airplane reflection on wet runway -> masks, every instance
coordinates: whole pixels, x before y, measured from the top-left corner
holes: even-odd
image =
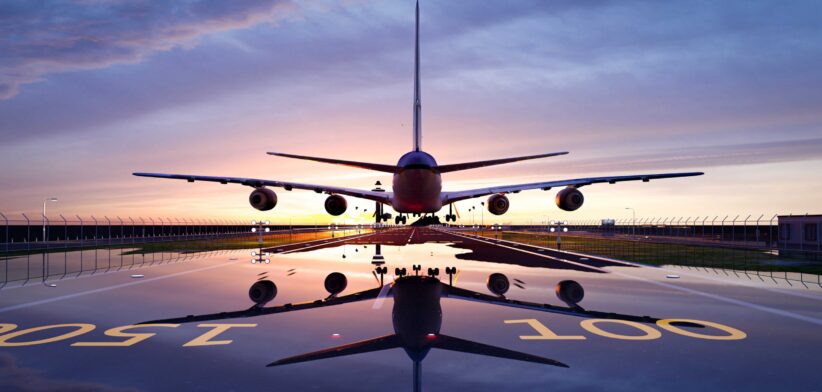
[[[570,367],[557,360],[516,351],[446,335],[440,333],[442,318],[441,298],[450,298],[587,318],[622,320],[626,322],[655,324],[659,318],[586,310],[578,304],[584,297],[584,288],[574,280],[564,280],[556,285],[556,296],[568,306],[559,306],[514,300],[504,297],[511,285],[508,278],[500,273],[493,273],[488,277],[487,288],[493,295],[486,294],[453,286],[453,275],[457,272],[455,267],[447,267],[445,273],[449,275],[449,284],[439,281],[439,268],[429,268],[424,275],[422,266],[414,265],[410,276],[405,268],[394,269],[396,278],[390,283],[355,293],[339,296],[347,288],[347,278],[343,273],[333,272],[326,277],[324,284],[326,290],[330,295],[323,299],[299,303],[290,303],[278,306],[265,306],[277,296],[277,288],[274,282],[262,275],[249,289],[249,298],[255,303],[250,309],[148,321],[140,324],[169,323],[184,323],[252,317],[297,311],[391,297],[394,302],[392,312],[393,334],[272,361],[268,366],[277,366],[398,348],[403,348],[413,362],[413,380],[414,390],[421,390],[421,362],[432,348],[563,367]],[[380,278],[381,283],[388,272],[387,267],[378,266],[374,271]],[[679,326],[702,328],[699,324],[679,323]]]

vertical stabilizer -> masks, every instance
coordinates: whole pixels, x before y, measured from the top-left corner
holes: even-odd
[[[422,137],[421,132],[421,102],[420,79],[420,60],[419,37],[419,0],[417,0],[416,7],[415,53],[414,86],[413,134],[413,139],[414,151],[421,151],[421,141]]]

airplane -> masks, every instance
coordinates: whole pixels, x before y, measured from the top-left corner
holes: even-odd
[[[273,306],[265,306],[277,296],[277,287],[274,282],[263,276],[252,285],[248,294],[254,305],[249,309],[141,322],[140,324],[170,323],[175,324],[253,317],[319,308],[389,297],[393,298],[392,316],[393,334],[276,360],[266,366],[272,367],[343,356],[402,348],[413,362],[413,391],[421,390],[422,361],[432,348],[568,368],[567,364],[557,360],[463,339],[441,333],[442,317],[441,298],[450,298],[585,318],[614,319],[650,324],[654,324],[660,319],[651,317],[587,310],[578,304],[584,297],[584,289],[577,281],[565,280],[558,283],[555,288],[556,296],[568,306],[535,303],[510,299],[505,296],[511,284],[505,274],[493,273],[489,275],[486,284],[491,295],[453,286],[453,278],[457,271],[455,267],[448,267],[444,270],[449,277],[448,284],[439,281],[439,268],[428,268],[427,275],[422,274],[422,265],[413,265],[413,275],[409,275],[406,268],[395,268],[395,280],[384,285],[384,277],[389,269],[384,266],[375,268],[375,277],[379,274],[378,287],[350,294],[339,296],[347,286],[347,277],[339,272],[332,272],[325,278],[324,285],[330,296],[319,300]],[[680,327],[703,328],[699,325],[681,321]]]
[[[348,166],[393,174],[392,192],[386,192],[380,189],[365,190],[331,186],[252,178],[135,172],[135,176],[186,180],[190,182],[199,181],[240,184],[254,188],[249,197],[249,202],[253,208],[262,211],[272,210],[277,204],[277,194],[267,187],[282,188],[289,192],[293,189],[310,190],[329,195],[324,202],[325,211],[334,216],[339,216],[347,211],[347,202],[343,195],[375,201],[377,205],[376,217],[378,222],[389,220],[391,215],[383,212],[383,205],[390,205],[399,215],[395,217],[395,224],[406,223],[408,214],[421,215],[438,212],[446,205],[450,208],[445,221],[457,221],[453,206],[458,201],[490,195],[486,203],[488,211],[495,215],[502,215],[509,209],[510,203],[506,194],[527,190],[540,189],[546,191],[556,187],[565,187],[556,194],[555,203],[562,210],[575,211],[583,205],[584,197],[579,188],[596,183],[606,183],[613,184],[624,181],[648,181],[655,179],[696,176],[705,174],[701,172],[666,173],[592,177],[500,186],[458,191],[442,191],[442,174],[446,173],[568,154],[566,151],[488,160],[439,165],[432,155],[422,150],[419,23],[419,0],[416,9],[413,116],[413,150],[400,157],[396,165],[372,163],[272,152],[267,154],[275,156]]]

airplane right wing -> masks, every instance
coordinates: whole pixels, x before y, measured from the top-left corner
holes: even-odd
[[[132,175],[143,177],[186,180],[189,182],[201,181],[212,182],[217,182],[223,184],[234,183],[258,188],[263,186],[280,187],[288,190],[295,189],[312,190],[318,193],[340,194],[365,199],[376,201],[387,204],[391,204],[391,192],[379,192],[340,187],[279,181],[250,178],[207,176],[197,175],[177,174],[147,173],[137,172]]]
[[[509,299],[504,297],[494,296],[443,284],[443,297],[454,298],[470,301],[480,302],[510,307],[526,309],[558,314],[590,318],[614,319],[653,324],[660,319],[647,316],[639,316],[597,311],[586,310],[579,306],[566,307],[547,304],[542,304]]]
[[[641,181],[646,182],[655,179],[686,177],[703,175],[703,172],[685,172],[681,173],[666,173],[612,176],[582,178],[563,180],[491,187],[460,191],[442,192],[442,200],[443,204],[453,203],[458,201],[476,197],[500,193],[515,193],[524,190],[540,189],[547,190],[553,187],[567,186],[580,187],[598,183],[605,183],[614,184],[618,182],[631,181]]]

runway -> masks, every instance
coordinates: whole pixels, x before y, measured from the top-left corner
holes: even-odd
[[[553,292],[559,281],[574,280],[584,287],[585,295],[579,304],[584,310],[667,320],[692,320],[705,327],[696,329],[677,328],[675,322],[630,323],[450,298],[442,298],[442,333],[553,359],[569,364],[567,369],[444,350],[432,350],[423,362],[423,390],[572,390],[628,390],[664,388],[671,390],[719,389],[726,390],[817,390],[819,383],[814,371],[822,345],[818,332],[822,317],[819,293],[798,288],[777,290],[747,282],[735,283],[692,271],[670,278],[671,270],[479,237],[441,229],[409,227],[270,248],[271,265],[250,264],[250,250],[213,254],[184,263],[164,264],[140,270],[138,279],[131,270],[60,281],[57,287],[33,285],[0,292],[0,390],[23,389],[15,380],[26,379],[39,385],[101,390],[363,390],[410,389],[411,361],[400,348],[272,368],[264,365],[281,358],[392,333],[392,298],[356,301],[339,305],[256,317],[128,328],[146,320],[246,310],[251,306],[247,288],[258,279],[271,279],[279,291],[270,305],[287,307],[328,297],[322,282],[330,272],[343,272],[349,285],[340,295],[379,288],[372,261],[378,251],[387,268],[386,283],[396,276],[396,269],[421,265],[421,275],[432,267],[441,271],[437,278],[447,283],[446,267],[457,267],[453,286],[491,295],[485,281],[491,273],[504,273],[512,283],[505,299],[546,305],[545,310],[565,306]]]

